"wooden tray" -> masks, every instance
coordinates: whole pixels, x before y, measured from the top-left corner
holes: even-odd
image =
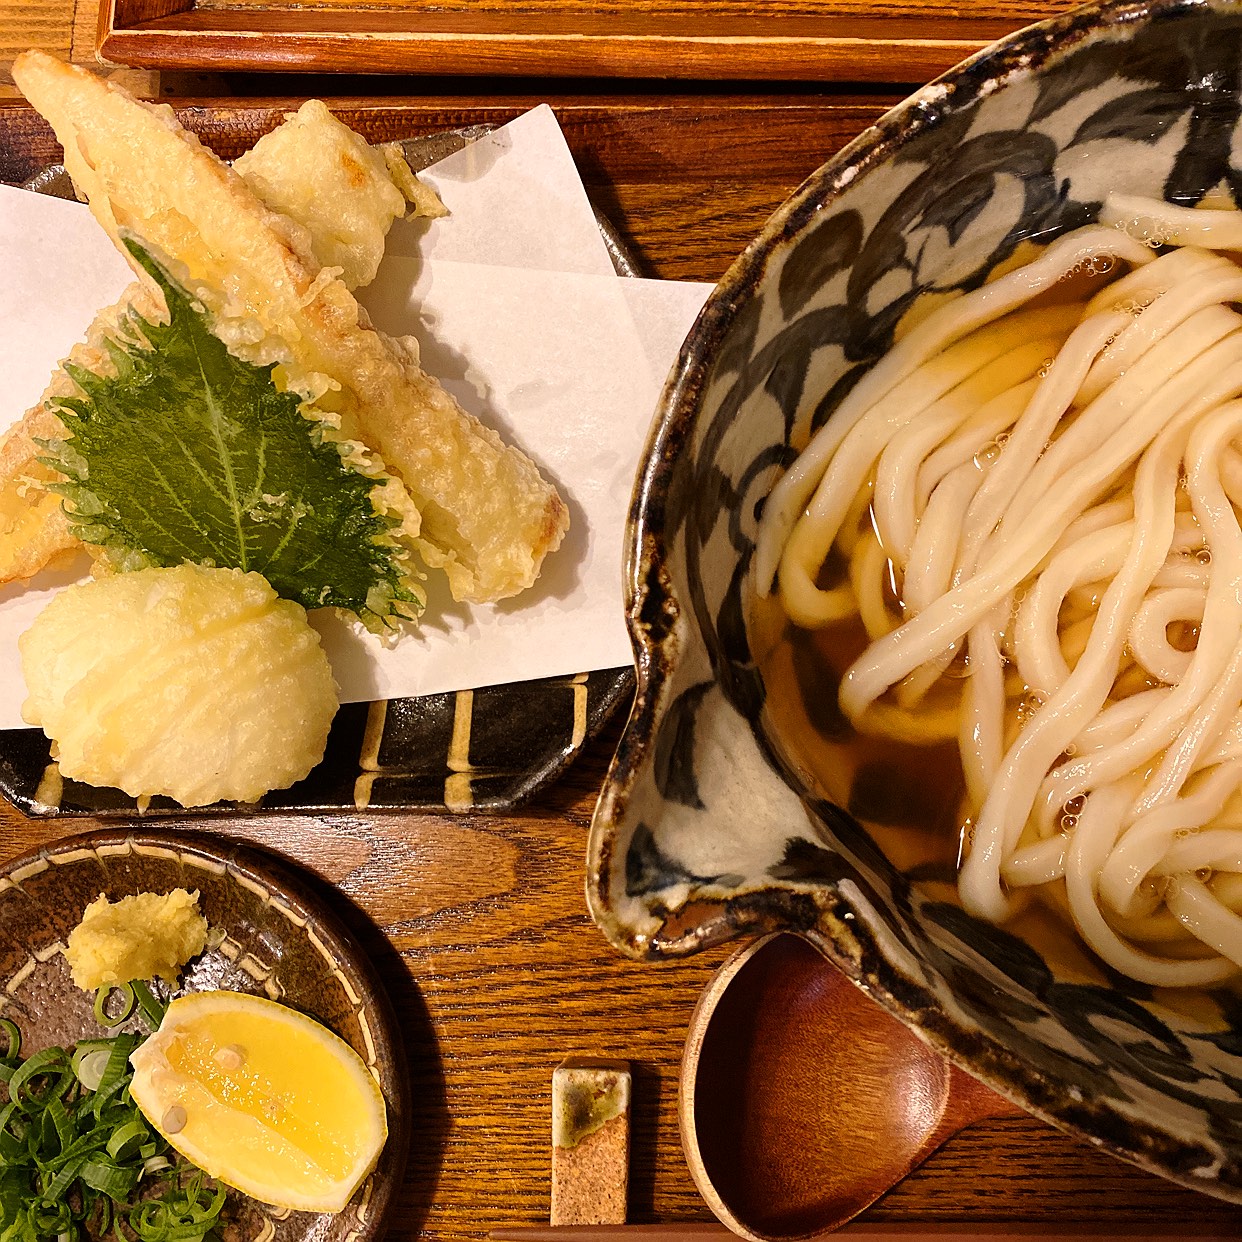
[[[1071,7],[1071,0],[972,0],[947,11],[924,0],[729,0],[528,0],[436,3],[432,0],[374,0],[365,7],[338,0],[106,0],[101,6],[98,51],[105,61],[144,68],[276,71],[336,71],[433,75],[519,75],[647,78],[925,82],[998,36]]]
[[[198,821],[197,829],[259,844],[312,873],[314,885],[368,950],[393,1002],[411,1063],[411,1153],[388,1235],[390,1242],[479,1242],[489,1230],[548,1221],[549,1087],[553,1066],[567,1055],[593,1055],[634,1061],[630,1221],[711,1221],[689,1175],[677,1138],[677,1071],[692,1005],[731,947],[719,946],[694,959],[651,966],[620,958],[589,920],[582,895],[585,830],[618,735],[616,721],[538,801],[512,812],[458,817],[361,811]],[[614,97],[468,98],[328,101],[336,112],[376,141],[504,119],[545,98],[553,105],[593,198],[620,229],[651,274],[673,279],[716,280],[776,206],[821,162],[875,119],[893,97],[779,94],[697,98],[632,94]],[[972,1126],[869,1211],[868,1220],[900,1229],[935,1220],[986,1236],[989,1224],[1017,1219],[1103,1236],[1126,1225],[1136,1237],[1174,1228],[1186,1240],[1239,1235],[1238,1207],[1206,1198],[1089,1149],[1029,1117]],[[234,156],[298,101],[187,100],[179,114],[213,149]],[[45,123],[22,104],[0,106],[0,180],[20,181],[61,154]],[[31,819],[0,803],[3,858],[48,845],[66,832],[63,821]]]

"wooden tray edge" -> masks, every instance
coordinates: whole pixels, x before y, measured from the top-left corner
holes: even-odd
[[[191,3],[173,13],[159,0],[107,0],[101,5],[97,50],[105,63],[152,69],[278,72],[339,72],[451,76],[524,76],[913,83],[927,81],[1010,30],[1013,23],[981,17],[934,22],[916,19],[801,19],[783,24],[770,20],[722,19],[714,23],[668,20],[648,26],[632,21],[622,33],[608,16],[531,19],[520,34],[485,19],[457,22],[453,15],[377,10],[361,13],[332,10],[257,9],[245,6],[199,9]]]

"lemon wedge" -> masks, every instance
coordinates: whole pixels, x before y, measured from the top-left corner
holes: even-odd
[[[172,1000],[159,1029],[131,1054],[133,1099],[152,1126],[184,1157],[218,1180],[261,1202],[296,1210],[339,1212],[374,1166],[387,1137],[385,1104],[378,1084],[354,1050],[321,1024],[290,1008],[256,996],[218,990],[191,994]]]

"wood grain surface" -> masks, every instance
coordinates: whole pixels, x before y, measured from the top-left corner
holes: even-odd
[[[0,100],[19,97],[9,69],[17,54],[30,48],[38,48],[75,63],[99,67],[96,54],[99,20],[99,0],[0,0]],[[158,75],[151,70],[111,69],[108,74],[142,97],[151,97],[159,92]]]
[[[75,0],[0,0],[0,86],[13,87],[8,67],[19,52],[32,46],[69,60],[72,40]]]
[[[676,1073],[693,1002],[728,949],[669,964],[640,964],[619,958],[589,921],[583,894],[583,861],[590,814],[620,727],[617,720],[536,804],[511,814],[462,816],[351,814],[294,817],[269,815],[194,823],[197,827],[257,843],[300,866],[363,940],[379,965],[401,1019],[413,1081],[413,1146],[392,1238],[480,1238],[492,1227],[547,1221],[550,1184],[550,1092],[553,1067],[569,1055],[630,1060],[634,1067],[630,1220],[709,1220],[683,1162],[676,1124]],[[873,120],[890,100],[864,97],[601,95],[551,98],[595,202],[620,226],[655,276],[715,280],[770,212],[819,162]],[[1237,1209],[1124,1166],[1026,1117],[980,1124],[960,1135],[868,1212],[868,1220],[966,1222],[1017,1220],[1129,1225],[1137,1233],[1172,1223],[1238,1237]],[[337,111],[373,139],[508,118],[536,99],[340,101]],[[223,154],[233,155],[281,116],[289,100],[191,106],[182,116]],[[58,154],[45,125],[23,106],[0,106],[0,180],[19,180]],[[68,827],[0,807],[0,854],[9,857],[58,838]]]
[[[364,7],[337,0],[104,0],[99,49],[109,62],[155,68],[341,71],[377,73],[645,77],[766,80],[924,82],[1002,34],[1070,7],[1070,0],[995,0],[942,7],[917,0],[708,0],[431,0],[375,0]]]

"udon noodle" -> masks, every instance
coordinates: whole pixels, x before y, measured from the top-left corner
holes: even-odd
[[[1242,212],[1185,209],[1150,200],[1114,196],[1097,225],[1061,237],[1031,262],[930,311],[862,378],[781,478],[765,505],[755,562],[761,592],[775,586],[792,623],[812,629],[860,618],[870,643],[840,681],[840,707],[859,732],[928,743],[957,739],[965,783],[960,897],[967,911],[1000,923],[1033,894],[1056,897],[1090,948],[1117,971],[1158,986],[1211,985],[1242,971],[1242,317],[1242,266],[1221,251],[1242,252]]]

